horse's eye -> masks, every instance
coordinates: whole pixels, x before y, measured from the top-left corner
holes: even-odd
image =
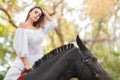
[[[90,61],[87,59],[83,59],[83,62],[88,63]]]
[[[87,58],[85,61],[86,62],[88,62]]]

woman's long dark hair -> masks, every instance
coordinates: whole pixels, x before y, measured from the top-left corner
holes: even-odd
[[[29,13],[36,8],[40,9],[42,14],[41,15],[39,19],[35,22],[34,21],[33,26],[38,27],[38,28],[42,26],[44,24],[44,20],[45,16],[42,11],[42,8],[38,6],[34,6],[36,7],[31,8],[28,13],[27,17],[25,21],[27,21],[29,17]]]

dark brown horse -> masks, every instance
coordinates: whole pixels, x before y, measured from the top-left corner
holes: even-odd
[[[97,59],[91,52],[84,44],[78,36],[77,35],[76,41],[77,39],[78,48],[76,47],[72,44],[65,45],[55,49],[50,52],[42,58],[37,61],[36,62],[34,66],[33,65],[34,70],[30,72],[20,80],[69,80],[74,77],[78,78],[80,80],[111,80],[111,79],[106,72],[97,61]]]

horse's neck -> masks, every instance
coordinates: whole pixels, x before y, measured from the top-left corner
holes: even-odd
[[[75,72],[73,67],[75,66],[72,65],[68,67],[64,72],[63,74],[62,72],[62,74],[58,80],[71,80],[71,78],[75,77]]]
[[[59,54],[58,56],[60,56],[58,60],[56,61],[55,62],[47,73],[47,75],[50,75],[48,76],[46,77],[51,79],[49,80],[70,80],[65,78],[71,78],[71,76],[72,76],[74,71],[72,71],[73,65],[72,65],[79,57],[78,58],[79,53],[77,52],[77,48],[74,47],[68,50],[64,53],[62,53],[61,57]],[[52,58],[50,59],[55,59],[57,56]],[[51,75],[54,75],[52,78]]]

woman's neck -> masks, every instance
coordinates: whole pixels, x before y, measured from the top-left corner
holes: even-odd
[[[33,25],[33,21],[29,18],[28,19],[26,22],[27,24],[32,25]]]

